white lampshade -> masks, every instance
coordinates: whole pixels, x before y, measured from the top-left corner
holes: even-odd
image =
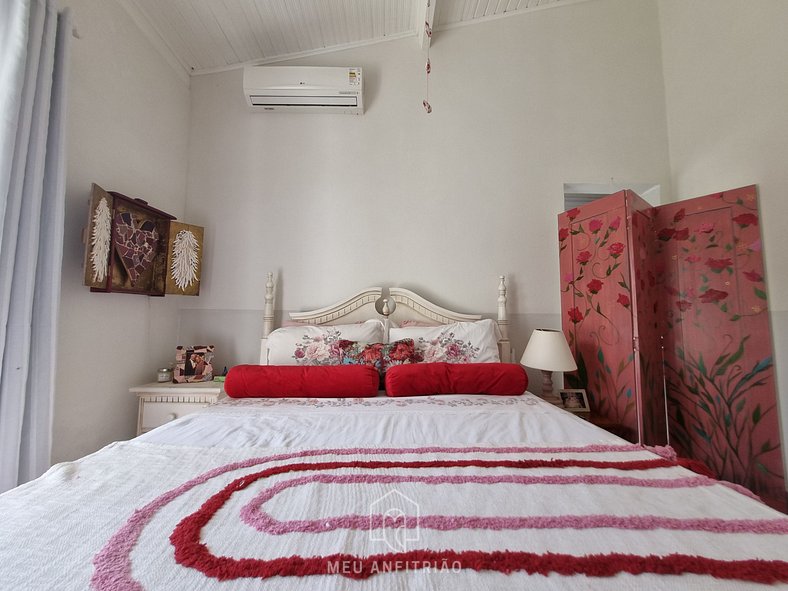
[[[521,364],[528,367],[548,371],[575,371],[577,367],[565,337],[562,331],[550,329],[535,329],[532,334],[521,359]]]

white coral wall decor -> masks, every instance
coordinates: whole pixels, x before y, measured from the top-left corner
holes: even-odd
[[[172,260],[170,268],[171,277],[179,289],[185,290],[197,281],[197,277],[199,265],[199,244],[197,238],[190,230],[184,229],[178,232],[173,242]]]
[[[106,280],[111,240],[111,212],[106,198],[101,198],[95,210],[92,222],[92,233],[90,259],[93,276],[93,281],[102,283]]]

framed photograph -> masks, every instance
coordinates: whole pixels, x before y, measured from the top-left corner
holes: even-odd
[[[559,393],[563,408],[568,411],[580,413],[583,412],[590,412],[590,407],[585,389],[562,389]]]
[[[214,345],[196,345],[192,346],[176,346],[176,362],[173,374],[173,382],[178,383],[192,383],[197,382],[212,381],[213,377],[213,372],[212,361],[214,354]]]

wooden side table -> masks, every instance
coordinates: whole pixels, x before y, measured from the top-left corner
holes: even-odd
[[[633,432],[630,429],[610,418],[594,414],[589,412],[588,420],[595,425],[611,433],[629,441],[632,441]]]
[[[130,388],[129,392],[137,394],[139,403],[137,436],[173,420],[198,411],[217,401],[224,396],[223,384],[215,382],[206,382],[183,384],[153,382],[148,384]]]
[[[612,419],[595,413],[590,411],[584,411],[582,412],[574,412],[575,415],[611,433],[629,441],[636,441],[635,434],[628,428]],[[554,404],[560,408],[563,408],[560,402]]]

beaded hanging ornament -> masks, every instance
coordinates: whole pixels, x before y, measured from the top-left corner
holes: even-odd
[[[431,43],[428,40],[427,49],[427,56],[425,68],[426,88],[426,97],[423,101],[423,106],[428,115],[433,111],[429,101],[429,78],[431,71],[431,65],[429,53]],[[428,39],[431,40],[432,30],[429,22],[425,21],[425,33]]]

